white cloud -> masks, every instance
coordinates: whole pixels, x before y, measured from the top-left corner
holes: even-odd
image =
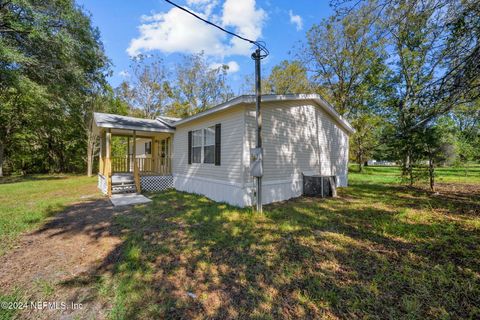
[[[218,5],[218,0],[187,0],[187,5],[194,8],[195,10],[202,11],[205,15],[209,16],[211,13],[214,7]]]
[[[212,69],[216,69],[223,66],[223,65],[227,65],[228,67],[227,73],[235,73],[239,71],[240,69],[240,68],[239,64],[235,61],[230,61],[227,63],[214,63],[210,65],[211,70]]]
[[[128,71],[124,70],[123,70],[119,72],[119,76],[123,78],[127,78],[131,76],[130,75]]]
[[[228,72],[230,73],[234,73],[239,71],[240,69],[240,68],[239,64],[235,61],[231,61],[226,64],[230,67],[229,68]]]
[[[197,53],[203,51],[206,55],[222,57],[235,54],[244,55],[251,55],[252,45],[237,38],[229,37],[221,31],[199,20],[177,8],[172,8],[167,12],[150,15],[142,17],[142,24],[138,27],[140,34],[137,38],[131,40],[130,45],[127,50],[129,55],[134,56],[140,53],[157,50],[166,53],[178,52],[183,53]],[[218,10],[217,14],[213,14],[214,9],[218,6],[218,0],[187,0],[187,4],[195,9],[190,9],[199,15],[252,40],[256,40],[262,35],[262,27],[267,16],[264,10],[255,8],[256,0],[226,0]]]
[[[209,0],[187,0],[187,4],[190,6],[199,5],[203,5],[213,2]]]
[[[157,50],[167,53],[179,52],[190,53],[196,53],[204,50],[206,54],[215,55],[223,52],[222,40],[225,37],[221,31],[211,27],[190,15],[177,8],[173,8],[166,13],[155,14],[151,16],[142,17],[143,24],[139,26],[140,36],[132,40],[127,51],[129,55],[134,56],[142,52]]]
[[[294,15],[292,11],[293,10],[289,10],[290,23],[294,24],[296,26],[296,30],[299,31],[303,29],[303,20],[301,16],[299,15]]]
[[[226,0],[223,6],[222,22],[225,27],[233,27],[236,33],[251,40],[256,40],[262,35],[262,27],[267,15],[263,9],[255,9],[255,0],[244,0],[240,1],[236,0]],[[243,40],[236,38],[232,38],[230,42],[231,46],[229,54],[236,54],[247,55],[251,54],[251,45]]]

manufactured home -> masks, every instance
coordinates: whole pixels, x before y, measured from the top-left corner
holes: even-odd
[[[251,159],[251,149],[255,147],[256,127],[255,96],[244,95],[192,116],[182,119],[163,117],[151,120],[95,112],[95,129],[100,137],[99,188],[106,194],[127,192],[160,191],[169,188],[200,194],[217,201],[243,207],[252,205],[255,200],[255,179],[250,175]],[[263,157],[262,200],[264,204],[289,199],[303,194],[303,175],[333,176],[337,187],[348,186],[348,161],[349,135],[355,131],[350,124],[338,114],[330,104],[316,94],[294,94],[288,95],[262,95],[262,123]],[[112,155],[111,139],[114,135],[127,137],[128,145],[127,156],[119,157]]]

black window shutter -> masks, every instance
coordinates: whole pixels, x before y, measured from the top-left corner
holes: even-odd
[[[215,127],[215,165],[218,166],[221,164],[221,124],[216,124]]]
[[[191,164],[192,162],[192,131],[189,131],[188,134],[188,164]]]

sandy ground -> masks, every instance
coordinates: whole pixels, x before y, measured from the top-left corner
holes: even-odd
[[[107,271],[119,251],[122,231],[114,225],[113,220],[114,216],[127,212],[129,208],[114,209],[106,198],[71,205],[64,211],[47,221],[41,228],[22,236],[15,248],[0,258],[0,294],[10,294],[16,289],[27,293],[23,301],[57,302],[57,309],[51,309],[36,310],[31,308],[22,310],[17,316],[22,319],[104,319],[109,308],[98,299],[94,281],[88,281]],[[76,309],[72,308],[72,302],[77,304]],[[60,303],[65,303],[65,307]]]

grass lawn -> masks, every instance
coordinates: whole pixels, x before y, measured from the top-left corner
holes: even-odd
[[[472,164],[467,167],[439,167],[434,170],[436,174],[435,179],[436,183],[441,184],[445,183],[468,184],[480,184],[480,165],[476,164]],[[364,171],[362,174],[358,174],[358,166],[354,164],[349,165],[350,172],[349,179],[360,179],[360,181],[376,182],[381,183],[400,183],[400,167],[376,166],[368,166],[364,167]],[[427,178],[425,178],[424,184],[427,185]]]
[[[101,277],[98,284],[104,299],[114,301],[110,316],[114,319],[187,318],[255,318],[259,319],[336,318],[410,318],[448,319],[453,318],[480,318],[480,183],[480,173],[477,167],[466,179],[458,174],[461,185],[439,196],[417,189],[408,189],[396,184],[397,168],[367,168],[366,174],[350,174],[350,187],[340,190],[337,199],[322,199],[303,198],[267,206],[261,215],[214,202],[202,197],[173,191],[153,195],[153,205],[136,208],[132,213],[117,217],[117,222],[126,230],[121,255],[113,265],[113,273]],[[440,181],[455,181],[454,169],[440,170]]]
[[[103,261],[95,274],[71,279],[68,285],[80,287],[93,286],[95,294],[88,299],[102,302],[108,309],[103,311],[112,319],[223,319],[227,318],[262,319],[336,318],[421,319],[480,318],[480,166],[470,168],[466,178],[462,169],[439,169],[439,196],[420,189],[410,189],[398,184],[398,168],[368,167],[364,174],[351,173],[349,177],[350,187],[339,189],[339,197],[333,199],[301,198],[266,206],[263,215],[215,202],[199,196],[173,191],[149,195],[154,202],[114,216],[114,225],[121,238],[120,245]],[[2,239],[13,239],[22,231],[34,228],[44,219],[95,188],[93,179],[78,177],[55,179],[39,176],[16,183],[0,185],[0,218]]]
[[[13,245],[19,234],[25,231],[31,230],[36,227],[48,217],[60,212],[64,206],[76,201],[81,201],[80,196],[91,195],[98,196],[95,186],[96,178],[90,178],[81,176],[55,175],[33,175],[29,176],[17,176],[0,178],[0,256]]]

